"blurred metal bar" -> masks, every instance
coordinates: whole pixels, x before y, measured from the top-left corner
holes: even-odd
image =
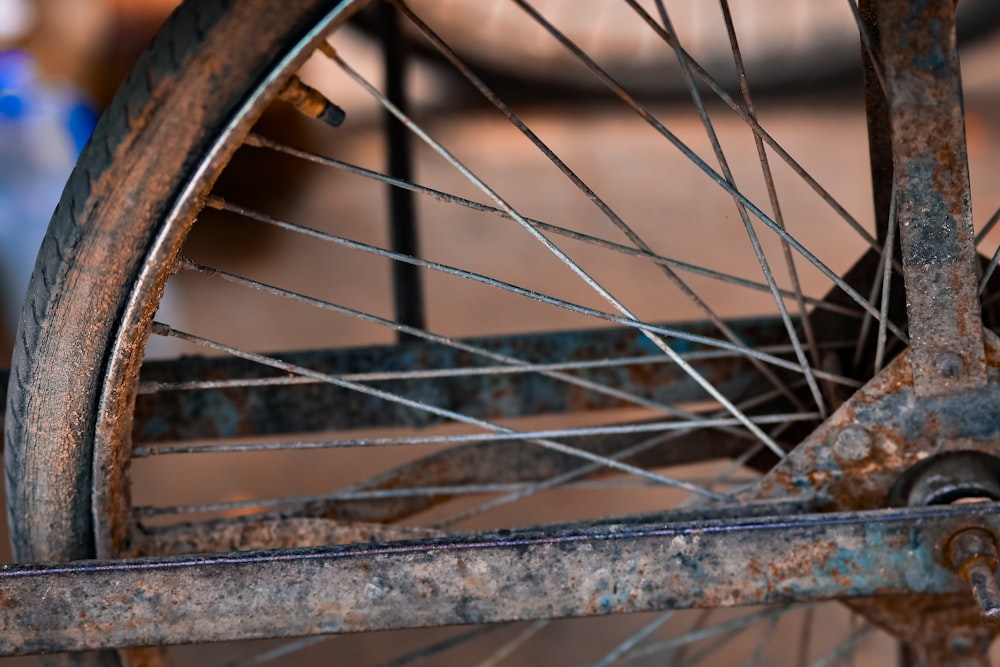
[[[376,8],[383,52],[384,83],[387,99],[405,114],[410,113],[407,86],[407,73],[410,56],[406,36],[400,28],[398,12],[389,2],[379,3]],[[424,299],[420,269],[413,265],[395,261],[392,266],[396,321],[407,326],[424,329],[425,325]],[[393,251],[419,257],[416,214],[413,193],[409,190],[388,185],[390,236],[390,246]],[[388,176],[408,182],[412,181],[413,157],[409,131],[392,113],[384,111],[384,123],[387,140]],[[398,336],[400,342],[414,342],[415,338],[401,331]]]

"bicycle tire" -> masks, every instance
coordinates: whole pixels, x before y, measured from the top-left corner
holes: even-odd
[[[324,35],[331,22],[339,22],[361,3],[301,0],[292,7],[276,0],[257,0],[235,3],[221,2],[186,2],[171,18],[106,113],[68,185],[41,250],[17,338],[8,402],[6,474],[16,556],[20,561],[37,562],[135,555],[129,535],[135,524],[128,495],[129,433],[144,345],[152,329],[152,317],[169,276],[177,269],[177,254],[208,193],[265,105]],[[97,441],[113,445],[95,452]],[[233,45],[253,44],[255,48],[233,49]]]

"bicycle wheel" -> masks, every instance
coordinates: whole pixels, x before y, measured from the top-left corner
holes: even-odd
[[[748,92],[710,103],[691,82],[692,107],[652,107],[617,87],[621,105],[589,111],[552,105],[515,113],[455,58],[451,75],[432,70],[414,92],[412,116],[366,80],[366,48],[344,26],[362,2],[188,2],[172,17],[109,109],[68,186],[40,255],[18,336],[8,408],[6,469],[17,559],[32,562],[446,537],[460,533],[749,500],[759,475],[769,470],[905,345],[899,280],[884,270],[885,245],[862,192],[857,216],[821,185],[830,162],[793,156],[811,130],[793,124],[777,139],[761,129]],[[539,636],[555,637],[551,662],[648,657],[711,664],[723,644],[749,660],[826,660],[857,652],[872,628],[839,612],[772,608],[612,619],[599,633],[538,619],[526,629],[496,628],[386,641],[361,639],[353,650],[367,661],[408,660],[461,646],[497,663],[526,641],[539,661]],[[385,173],[380,167],[378,110],[391,109],[411,130],[413,173]],[[664,50],[675,40],[670,22],[635,7],[632,19],[660,36]],[[833,614],[845,637],[836,646],[811,628],[820,614]],[[812,109],[828,127],[864,132],[861,114],[852,128],[824,111],[825,100]],[[558,28],[519,1],[527,23],[560,38]],[[413,28],[451,57],[429,26],[400,6]],[[291,114],[287,101],[337,126],[341,115],[324,97],[347,111],[336,128]],[[790,627],[802,633],[784,655],[769,640]],[[406,207],[420,212],[419,247],[407,238]],[[588,55],[562,42],[601,81],[614,85]],[[706,178],[719,189],[691,201],[692,182]],[[418,199],[382,201],[385,184]],[[760,637],[739,634],[760,622]],[[390,208],[399,224],[381,225]],[[846,158],[866,162],[864,147]]]

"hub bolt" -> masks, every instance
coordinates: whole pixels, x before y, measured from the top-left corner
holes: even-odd
[[[1000,563],[1000,557],[993,536],[984,529],[970,528],[961,531],[952,537],[948,546],[948,553],[952,566],[969,585],[983,620],[991,626],[1000,627],[1000,587],[997,582],[996,573]]]

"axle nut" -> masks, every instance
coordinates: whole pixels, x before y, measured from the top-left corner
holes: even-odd
[[[958,533],[952,537],[948,545],[948,555],[952,566],[969,585],[984,622],[995,627],[1000,627],[1000,587],[997,582],[996,573],[1000,560],[995,541],[992,535],[984,529],[976,528],[969,528]]]

